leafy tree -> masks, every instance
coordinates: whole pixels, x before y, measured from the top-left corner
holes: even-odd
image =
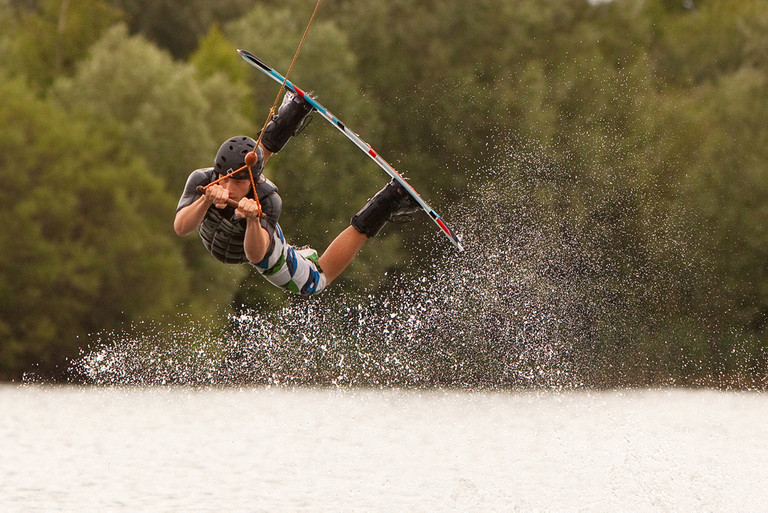
[[[243,66],[243,62],[239,55],[234,51],[234,46],[224,35],[219,25],[215,23],[205,36],[200,39],[198,47],[190,57],[189,62],[195,66],[200,74],[205,77],[223,73],[234,83],[249,83],[250,70],[247,66]]]
[[[768,10],[761,0],[747,0],[739,2],[724,0],[707,0],[695,9],[688,9],[666,18],[659,39],[659,70],[672,85],[695,85],[709,81],[716,81],[720,75],[732,73],[745,65],[766,68],[768,61],[764,50],[768,32]]]
[[[126,148],[145,159],[165,182],[167,189],[177,193],[191,170],[211,165],[215,152],[221,141],[232,134],[247,131],[250,123],[237,111],[246,92],[243,88],[232,84],[222,75],[200,78],[192,65],[174,62],[170,56],[139,36],[129,36],[124,26],[118,24],[107,32],[71,78],[63,78],[54,85],[52,94],[72,111],[98,117],[113,125],[120,132]]]
[[[0,80],[0,93],[6,101],[0,115],[0,171],[9,202],[0,214],[5,229],[0,236],[0,365],[0,375],[17,378],[22,370],[36,368],[45,374],[63,371],[62,363],[86,343],[89,333],[117,327],[123,323],[175,313],[177,303],[190,296],[189,271],[179,264],[182,252],[169,227],[169,215],[174,199],[165,193],[161,182],[147,167],[143,160],[126,151],[120,139],[88,119],[67,113],[51,101],[36,98],[22,79]]]
[[[481,144],[496,139],[502,151],[518,160],[521,183],[520,198],[510,198],[510,211],[521,211],[514,204],[540,203],[535,223],[562,232],[563,241],[577,242],[582,257],[572,262],[591,301],[599,304],[611,298],[623,304],[628,317],[621,334],[602,330],[597,339],[618,341],[654,329],[673,352],[687,332],[694,339],[686,355],[712,363],[723,351],[708,351],[712,339],[701,335],[712,327],[712,313],[691,308],[691,282],[697,298],[719,310],[728,311],[707,287],[710,281],[696,268],[707,269],[707,244],[685,248],[711,237],[713,224],[702,221],[696,206],[704,197],[679,196],[694,163],[712,165],[696,148],[711,138],[702,127],[724,127],[723,118],[695,114],[702,107],[686,101],[684,92],[665,91],[666,81],[681,87],[703,80],[699,68],[717,77],[742,62],[761,62],[744,34],[758,35],[763,12],[754,1],[742,4],[737,13],[718,14],[728,2],[711,1],[695,9],[654,9],[642,3],[616,2],[592,7],[585,2],[522,2],[508,6],[489,1],[466,5],[421,3],[417,6],[394,2],[372,5],[344,2],[340,9],[369,11],[372,19],[398,19],[394,27],[354,22],[344,26],[364,54],[360,62],[378,94],[388,106],[406,99],[417,113],[429,113],[423,130],[408,125],[414,121],[386,110],[385,126],[401,135],[418,135],[398,142],[398,146],[411,144],[411,150],[435,155],[434,148],[442,149],[438,161],[450,153],[451,144],[462,147],[470,155],[483,155]],[[679,54],[681,63],[701,67],[681,74],[693,80],[681,83],[679,72],[667,63]],[[630,362],[633,354],[647,355],[660,348],[649,346],[638,353],[630,344],[616,360]],[[426,96],[433,90],[450,92],[451,102],[447,105]],[[720,19],[741,20],[727,25],[737,33],[729,38],[719,27]],[[659,54],[671,74],[658,76],[654,56]],[[452,175],[454,187],[461,187],[461,174]],[[418,51],[426,57],[417,61],[407,58]],[[731,268],[724,273],[742,283]],[[735,150],[734,155],[751,155],[751,151]],[[647,321],[639,313],[654,312]],[[670,366],[659,374],[675,374]],[[684,255],[675,248],[683,243]],[[689,43],[671,46],[681,39]],[[711,54],[723,56],[711,62]],[[729,44],[719,43],[722,34]]]
[[[714,302],[709,298],[710,307],[722,312],[730,310],[729,316],[740,326],[749,326],[758,331],[765,332],[768,316],[768,292],[765,262],[768,257],[768,230],[763,221],[768,203],[768,178],[765,173],[764,164],[768,158],[768,133],[763,126],[768,109],[768,74],[748,66],[735,73],[720,79],[717,86],[702,88],[694,105],[701,112],[700,117],[709,120],[709,126],[717,126],[720,130],[707,132],[707,136],[698,147],[691,168],[687,191],[694,196],[697,205],[712,231],[701,234],[703,247],[712,255],[717,266],[714,272],[723,278],[719,295],[723,301]]]
[[[761,0],[616,0],[609,2],[530,0],[507,2],[338,0],[323,4],[290,78],[318,93],[319,99],[401,169],[439,210],[449,205],[462,222],[491,213],[503,233],[513,232],[522,263],[563,296],[547,289],[553,312],[563,307],[580,325],[569,336],[579,340],[579,358],[593,383],[764,384],[768,371],[768,290],[763,286],[768,236],[764,229],[766,130],[768,4]],[[5,211],[7,231],[0,236],[0,362],[6,377],[36,361],[60,362],[88,332],[180,309],[198,314],[230,302],[270,308],[292,300],[243,267],[225,267],[209,257],[194,236],[180,241],[171,232],[173,208],[189,170],[209,165],[220,141],[235,133],[257,134],[277,93],[277,85],[243,62],[233,50],[246,47],[285,73],[315,3],[306,0],[194,2],[127,0],[0,0],[1,95],[0,172],[16,202]],[[322,251],[364,201],[383,185],[387,177],[329,125],[318,119],[266,168],[286,199],[281,222],[293,243],[309,243]],[[388,269],[429,264],[428,257],[409,262],[400,242],[417,247],[430,227],[426,221],[370,242],[337,287],[370,288]],[[498,211],[485,212],[475,203],[477,183],[490,194]],[[484,333],[483,317],[467,321]],[[504,304],[484,309],[504,316]]]
[[[175,0],[111,0],[111,3],[125,12],[129,18],[131,32],[140,34],[160,47],[168,51],[176,58],[186,58],[197,46],[198,40],[216,23],[224,23],[245,13],[253,3],[249,0],[219,0],[215,3],[204,0],[189,0],[182,2]]]
[[[11,19],[5,23],[7,32],[5,37],[10,41],[6,56],[10,71],[23,74],[38,86],[46,87],[58,76],[71,73],[78,61],[105,30],[120,19],[121,13],[105,0],[46,0],[35,3],[40,5],[21,7],[13,10],[5,8]]]
[[[118,135],[125,150],[142,157],[162,184],[163,192],[178,200],[188,175],[194,169],[211,166],[216,150],[222,141],[233,134],[248,133],[250,124],[238,109],[245,103],[246,86],[231,83],[221,72],[203,78],[192,65],[174,62],[167,54],[139,36],[129,36],[125,27],[119,25],[114,27],[100,40],[87,60],[83,61],[74,76],[57,82],[51,94],[74,114],[102,120],[104,126]],[[233,277],[241,276],[245,269],[220,265],[207,255],[196,236],[176,241],[184,250],[184,258],[179,264],[191,271],[189,288],[199,291],[189,298],[192,309],[206,294],[215,306],[206,308],[215,312],[227,303],[227,294],[231,294]],[[174,207],[160,215],[170,231],[173,221]]]

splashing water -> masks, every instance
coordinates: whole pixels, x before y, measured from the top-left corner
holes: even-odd
[[[169,333],[163,328],[138,338],[114,333],[101,336],[93,349],[71,365],[73,380],[99,384],[243,384],[408,387],[446,386],[483,388],[528,386],[566,388],[582,386],[587,371],[579,355],[594,341],[595,318],[605,323],[617,314],[616,306],[583,285],[582,272],[591,257],[583,241],[570,239],[552,229],[557,220],[541,218],[541,211],[526,204],[526,196],[531,193],[510,169],[521,163],[534,171],[542,164],[516,154],[517,162],[502,164],[480,174],[496,174],[467,199],[468,206],[445,213],[463,235],[464,253],[456,255],[436,233],[418,257],[431,263],[417,266],[422,271],[395,276],[386,292],[368,295],[328,290],[316,299],[297,300],[277,312],[244,311],[230,317],[224,329],[193,322],[183,330]]]

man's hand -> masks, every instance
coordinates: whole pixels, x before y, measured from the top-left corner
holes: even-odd
[[[174,229],[178,235],[183,236],[190,234],[198,228],[210,207],[215,204],[217,208],[224,208],[227,204],[229,197],[229,191],[218,185],[213,185],[207,188],[200,186],[197,187],[197,192],[202,195],[192,203],[184,207],[177,212],[174,221]]]
[[[227,206],[227,201],[229,198],[229,191],[225,188],[217,184],[215,184],[205,188],[204,197],[209,205],[214,204],[217,208],[222,209]]]
[[[260,203],[256,199],[246,198],[242,198],[239,203],[235,213],[239,216],[250,220],[253,219],[258,220],[261,216],[262,212]]]

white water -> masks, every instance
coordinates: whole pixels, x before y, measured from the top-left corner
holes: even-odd
[[[219,511],[766,511],[768,498],[768,397],[761,394],[706,391],[540,392],[491,392],[268,389],[113,388],[0,386],[0,512]]]

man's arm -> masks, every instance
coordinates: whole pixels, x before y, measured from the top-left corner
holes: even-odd
[[[236,210],[236,214],[247,219],[247,223],[244,241],[244,249],[246,256],[250,262],[257,263],[264,259],[270,244],[270,233],[262,226],[260,217],[262,213],[261,205],[258,201],[250,198],[243,198],[240,201]]]
[[[229,196],[229,192],[224,188],[218,185],[214,185],[206,189],[205,194],[192,203],[181,209],[177,212],[174,222],[174,229],[179,236],[184,236],[190,234],[198,228],[210,207],[214,204],[218,204],[225,203]]]

